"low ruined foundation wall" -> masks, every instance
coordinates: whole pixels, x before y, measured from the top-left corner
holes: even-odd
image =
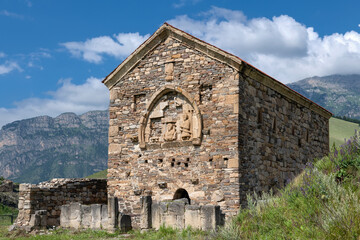
[[[168,202],[152,202],[151,197],[142,197],[141,202],[142,203],[141,224],[142,229],[150,228],[159,229],[162,225],[179,229],[184,229],[189,226],[195,229],[200,229],[205,231],[210,230],[215,230],[219,226],[223,225],[225,215],[221,213],[220,206],[212,205],[191,205],[182,199]]]
[[[37,185],[33,184],[20,184],[19,191],[19,205],[18,203],[19,213],[15,223],[16,227],[34,227],[32,225],[36,225],[37,221],[36,220],[38,215],[43,216],[45,210],[46,212],[46,226],[59,226],[60,222],[61,206],[76,202],[83,204],[107,204],[107,183],[106,179],[54,179],[50,181],[41,183]],[[45,224],[43,219],[42,225]],[[40,215],[39,210],[42,210]]]
[[[107,205],[103,204],[97,204],[85,205],[78,203],[72,203],[70,204],[61,206],[60,226],[64,228],[81,229],[108,229],[108,209]]]

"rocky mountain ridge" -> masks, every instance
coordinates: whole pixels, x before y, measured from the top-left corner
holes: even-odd
[[[330,111],[336,116],[345,116],[351,118],[360,119],[360,75],[356,74],[350,75],[333,75],[321,77],[316,77],[318,76],[307,78],[287,85],[291,88]]]
[[[10,179],[17,182],[28,182],[35,183],[57,177],[83,177],[106,168],[107,162],[108,111],[91,111],[79,116],[73,113],[64,113],[55,118],[47,116],[42,116],[13,122],[2,127],[0,131],[0,176]]]

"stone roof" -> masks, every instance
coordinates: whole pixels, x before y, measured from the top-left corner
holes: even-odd
[[[167,23],[164,23],[158,30],[143,43],[117,67],[103,80],[103,83],[110,89],[126,74],[134,68],[138,62],[140,62],[147,54],[158,46],[162,42],[169,37],[176,39],[204,54],[219,61],[256,80],[268,87],[278,92],[288,98],[310,109],[327,118],[331,117],[332,113],[293,90],[284,84],[275,79],[238,57],[210,44],[195,37],[181,30],[174,27]]]

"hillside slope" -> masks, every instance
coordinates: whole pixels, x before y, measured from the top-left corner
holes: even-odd
[[[0,176],[10,179],[17,182],[25,182],[36,183],[58,177],[83,177],[106,168],[107,162],[107,147],[108,115],[108,111],[92,111],[79,116],[73,113],[64,113],[55,118],[44,116],[18,121],[5,125],[0,131]]]
[[[348,139],[354,135],[355,131],[360,132],[360,128],[359,124],[350,122],[343,120],[339,119],[332,117],[334,118],[331,118],[329,123],[330,137],[330,148],[335,142],[336,146],[339,146],[345,143],[345,139]]]
[[[313,77],[304,79],[287,85],[291,88],[313,101],[330,111],[337,116],[346,116],[352,118],[360,119],[360,75],[353,74],[355,75],[333,75],[322,77]]]

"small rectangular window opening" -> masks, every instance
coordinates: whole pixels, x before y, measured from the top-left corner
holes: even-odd
[[[257,122],[258,124],[262,124],[263,122],[263,112],[262,108],[258,108],[258,117]]]

